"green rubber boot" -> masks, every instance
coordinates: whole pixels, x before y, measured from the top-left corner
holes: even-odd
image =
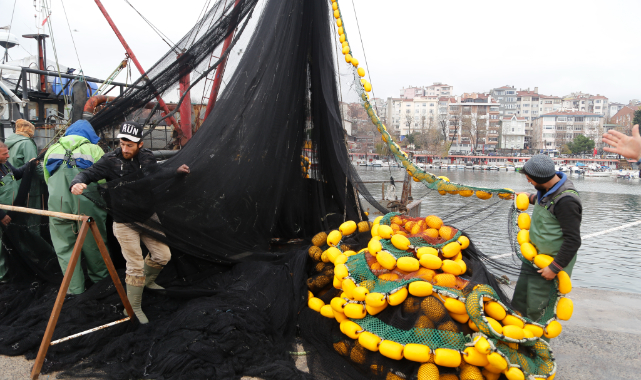
[[[127,283],[127,296],[134,312],[136,316],[141,324],[147,324],[149,321],[144,313],[141,308],[142,295],[144,288],[143,286],[133,286]],[[123,313],[128,316],[126,309]]]
[[[155,281],[159,274],[162,270],[162,268],[155,268],[147,265],[145,261],[144,268],[144,273],[146,277],[145,283],[145,287],[149,289],[156,290],[164,290],[165,288],[155,283]]]

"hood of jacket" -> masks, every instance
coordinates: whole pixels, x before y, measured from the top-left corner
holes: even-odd
[[[5,143],[10,150],[16,143],[17,143],[24,140],[32,140],[29,138],[15,133],[10,136],[6,138]]]
[[[92,126],[88,121],[84,120],[78,120],[69,127],[67,129],[65,133],[65,137],[72,136],[78,136],[83,137],[93,144],[95,144],[101,139],[95,132]]]

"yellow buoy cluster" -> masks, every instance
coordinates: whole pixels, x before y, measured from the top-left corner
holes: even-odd
[[[311,163],[309,158],[303,155],[301,155],[301,167],[304,178],[310,178],[309,172],[310,170]]]
[[[521,254],[524,259],[532,263],[536,268],[541,269],[547,267],[554,261],[553,257],[543,254],[539,254],[535,246],[531,243],[529,232],[531,223],[531,219],[527,211],[530,204],[528,196],[524,193],[520,193],[515,198],[516,207],[519,212],[517,218],[517,224],[520,229],[516,238],[519,245]],[[572,290],[571,280],[568,274],[564,271],[560,271],[557,275],[556,285],[559,293],[555,307],[555,318],[548,321],[543,334],[547,338],[555,338],[562,332],[562,325],[555,319],[565,320],[569,320],[573,312],[573,305],[572,300],[564,296]]]

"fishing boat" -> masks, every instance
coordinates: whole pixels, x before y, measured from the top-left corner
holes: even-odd
[[[611,171],[599,171],[587,170],[584,172],[584,176],[587,177],[611,177],[612,174]]]

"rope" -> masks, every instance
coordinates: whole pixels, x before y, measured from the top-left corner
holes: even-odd
[[[352,3],[354,11],[359,37],[363,51],[363,54],[368,75],[370,83],[372,83],[371,77],[371,73],[368,65],[365,51],[359,24],[356,10],[355,9],[354,1],[352,0]],[[379,111],[377,107],[376,102],[374,102],[374,106],[377,114],[379,113]],[[372,89],[372,98],[375,98],[375,96],[373,88]]]
[[[14,13],[15,12],[16,2],[18,0],[14,0],[14,4],[11,16],[11,19],[8,32],[7,39],[8,40],[11,31]],[[3,63],[5,62],[4,60],[4,56],[7,55],[8,55],[8,43],[7,46],[5,48],[5,52],[3,55]],[[0,74],[2,71],[3,70],[0,70]]]
[[[48,5],[46,0],[43,1],[45,11],[47,15],[48,19],[47,23],[51,37],[52,49],[53,47],[55,61],[56,63],[56,67],[58,74],[61,87],[63,82],[60,73],[59,61],[58,60],[55,39],[51,23],[51,9],[50,5]],[[68,96],[63,94],[63,99],[66,107],[69,103]],[[46,61],[45,64],[46,66]]]
[[[66,13],[66,9],[64,5],[64,1],[62,0],[61,1],[61,5],[62,3],[63,10],[68,27],[71,37],[75,52],[78,62],[80,68],[80,72],[84,72],[81,64],[74,37],[70,27],[70,24]]]
[[[165,35],[138,11],[128,0],[124,0],[135,12],[139,14],[139,15],[159,36],[171,49],[176,51],[177,55],[182,53],[178,47]]]

